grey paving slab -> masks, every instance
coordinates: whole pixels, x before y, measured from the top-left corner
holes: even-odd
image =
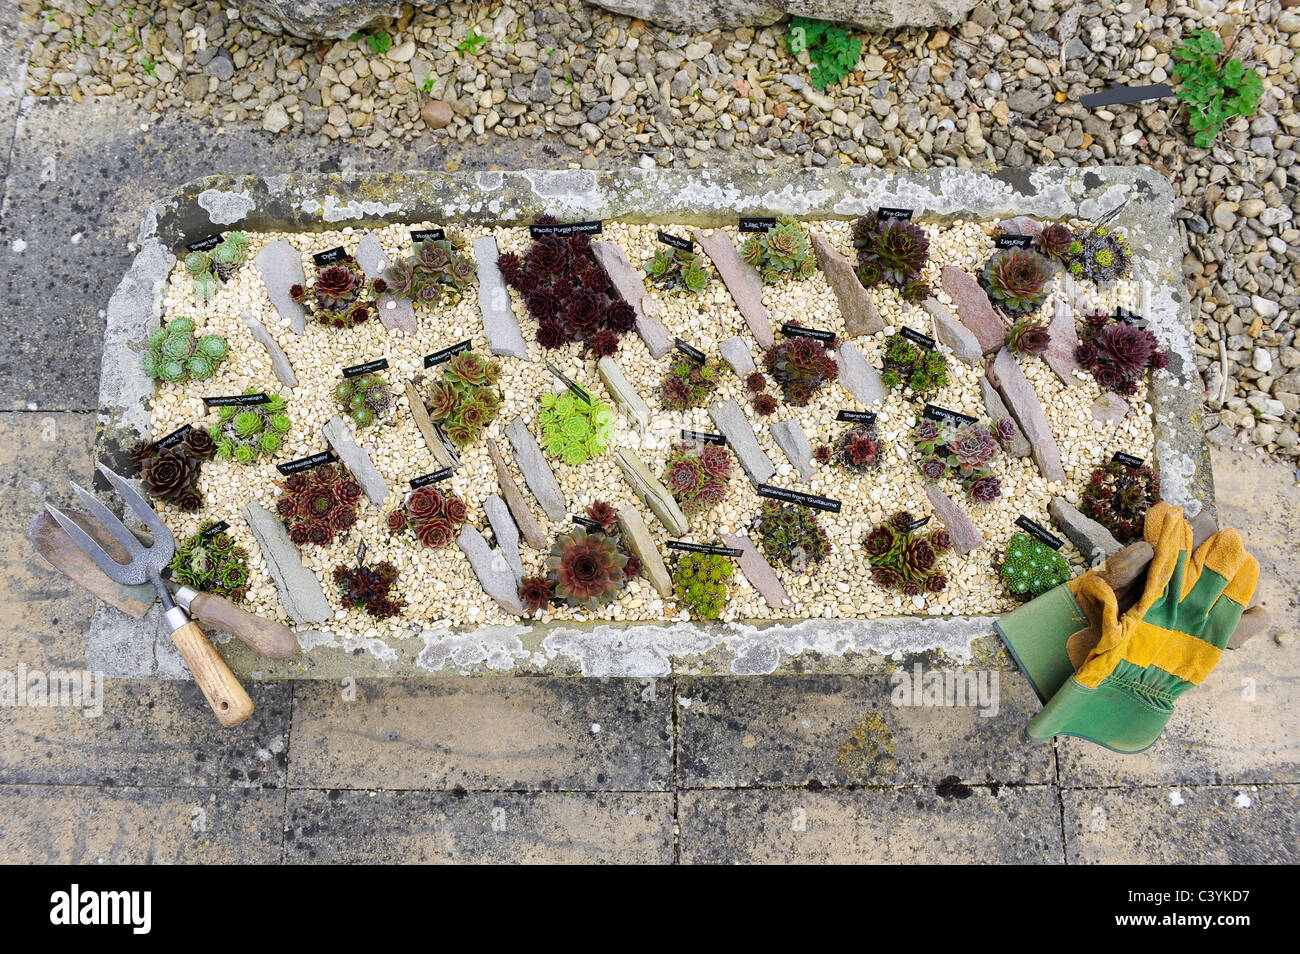
[[[474,678],[453,678],[431,684],[405,680],[361,680],[355,683],[354,701],[345,701],[339,683],[314,682],[301,685],[296,692],[290,753],[291,779],[293,787],[327,788],[595,790],[667,790],[671,779],[671,687],[666,681],[535,679],[485,682]]]
[[[281,859],[284,794],[276,791],[144,788],[105,788],[33,786],[0,786],[0,864],[242,864],[275,863]]]
[[[1030,741],[1022,730],[1039,704],[1024,678],[1009,672],[973,673],[998,689],[984,698],[997,701],[986,718],[977,707],[898,706],[891,696],[905,702],[916,672],[906,665],[898,669],[910,682],[893,685],[889,676],[774,676],[758,681],[739,678],[701,678],[681,681],[678,688],[678,781],[684,787],[935,784],[954,774],[967,783],[1031,784],[1055,782],[1051,747]]]
[[[1293,864],[1300,861],[1300,785],[1232,787],[1234,786],[1121,788],[1063,791],[1064,827],[1068,862],[1078,864]]]
[[[931,787],[852,791],[770,790],[690,791],[682,794],[679,804],[679,855],[682,863],[797,863],[810,864],[915,863],[1061,863],[1063,858],[1059,805],[1054,788],[1044,786],[945,789],[942,796]]]
[[[360,863],[669,863],[672,859],[673,796],[661,793],[456,793],[333,791],[293,791],[289,798],[290,813],[286,835],[286,859],[291,862]]]

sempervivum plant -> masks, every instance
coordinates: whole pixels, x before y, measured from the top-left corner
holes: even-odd
[[[616,537],[597,531],[590,532],[581,526],[575,526],[570,532],[559,536],[555,541],[545,562],[547,579],[552,587],[553,596],[572,606],[595,610],[615,599],[624,586],[629,557],[621,548]]]
[[[815,512],[807,508],[767,501],[763,506],[757,519],[757,528],[763,548],[769,556],[786,566],[798,569],[805,569],[821,562],[830,554],[829,538],[818,522]]]
[[[713,274],[702,256],[697,253],[673,247],[659,247],[643,266],[646,274],[655,285],[661,288],[698,294],[708,287]]]
[[[240,463],[251,463],[260,455],[272,455],[280,448],[284,434],[290,429],[291,423],[285,412],[285,401],[278,395],[271,394],[268,403],[243,406],[223,406],[218,409],[218,422],[209,429],[209,434],[216,446],[216,454],[224,459],[232,459]],[[259,393],[254,389],[248,389],[245,394]]]
[[[450,440],[459,447],[465,447],[473,443],[496,416],[500,407],[500,398],[496,388],[501,372],[500,362],[486,358],[472,352],[461,352],[453,357],[444,368],[442,379],[431,384],[425,395],[425,405],[431,419],[442,427]]]
[[[929,240],[924,228],[909,221],[892,218],[881,219],[875,213],[858,218],[853,227],[852,239],[857,251],[856,274],[864,287],[871,288],[883,283],[895,287],[908,302],[920,302],[930,295],[928,284],[920,277],[929,257]]]
[[[576,234],[569,236],[546,236],[535,239],[523,257],[513,253],[502,254],[496,261],[505,282],[522,296],[529,313],[539,323],[535,339],[546,349],[560,348],[568,342],[583,342],[599,357],[615,354],[621,336],[635,328],[637,313],[630,303],[616,298],[609,276],[592,254],[589,235]],[[552,216],[537,219],[538,225],[552,225],[557,222]]]
[[[606,403],[594,400],[588,405],[569,390],[559,393],[548,393],[541,396],[539,419],[542,431],[542,443],[548,452],[571,466],[580,465],[593,458],[604,454],[613,435],[614,415],[612,408]]]
[[[1015,322],[1008,330],[1006,338],[1006,347],[1014,353],[1025,356],[1038,356],[1045,352],[1050,344],[1050,336],[1048,328],[1045,324],[1027,318],[1023,318]]]
[[[959,480],[973,501],[977,503],[988,503],[1000,497],[1000,480],[991,472],[990,463],[1002,451],[997,438],[985,428],[976,424],[955,424],[924,419],[918,422],[914,431],[914,444],[920,458],[920,469],[925,479],[933,481],[949,476]]]
[[[981,271],[979,281],[993,303],[1012,315],[1025,315],[1038,309],[1047,298],[1047,284],[1056,268],[1048,258],[1030,249],[1010,248],[995,251]]]
[[[359,564],[355,567],[340,565],[333,571],[333,580],[338,587],[341,601],[345,608],[360,608],[373,618],[390,618],[398,615],[404,604],[403,599],[392,597],[392,589],[400,575],[392,562],[384,561],[372,567]]]
[[[846,430],[836,441],[834,452],[834,460],[845,469],[856,474],[862,474],[878,466],[881,462],[883,449],[874,423],[861,425]]]
[[[947,530],[937,529],[925,534],[911,528],[915,522],[911,513],[899,512],[870,531],[863,540],[863,546],[872,567],[872,576],[875,583],[885,588],[898,589],[908,596],[919,596],[925,593],[938,593],[946,588],[948,581],[939,564],[939,558],[953,545]]]
[[[1076,358],[1081,366],[1090,371],[1100,387],[1127,396],[1135,395],[1142,377],[1148,368],[1161,369],[1168,366],[1168,356],[1160,347],[1158,340],[1152,332],[1115,318],[1107,313],[1093,313],[1086,317],[1080,333],[1080,343],[1076,350]]]
[[[787,403],[794,406],[806,406],[815,392],[838,376],[838,367],[826,343],[809,337],[790,337],[766,352],[765,361],[769,372],[781,387]]]
[[[782,216],[775,226],[763,232],[750,235],[742,245],[741,254],[744,261],[757,270],[763,282],[767,284],[774,284],[786,279],[807,279],[817,271],[816,261],[806,236],[794,219]]]
[[[213,334],[195,338],[195,321],[186,317],[177,317],[168,322],[165,326],[155,329],[147,336],[142,357],[142,369],[152,378],[170,383],[182,383],[190,379],[201,380],[211,377],[220,363],[226,358],[229,350],[226,340],[221,336]]]
[[[1146,511],[1160,499],[1160,478],[1149,465],[1133,468],[1114,460],[1094,470],[1082,495],[1080,509],[1085,515],[1102,524],[1120,543],[1128,543],[1142,536]]]
[[[999,577],[1010,593],[1018,599],[1024,601],[1035,598],[1069,579],[1070,573],[1068,562],[1061,554],[1023,532],[1017,532],[1010,538],[998,568]]]
[[[416,245],[410,257],[397,260],[385,270],[384,275],[372,281],[372,292],[377,295],[386,293],[428,306],[444,302],[449,305],[457,304],[476,277],[476,268],[473,260],[463,253],[464,241],[456,235],[439,240],[426,240]]]
[[[1064,256],[1066,267],[1072,276],[1086,278],[1098,284],[1106,284],[1126,277],[1129,271],[1131,251],[1123,232],[1100,226],[1073,239]]]
[[[309,289],[298,283],[290,287],[290,296],[296,302],[310,306],[316,320],[331,329],[349,329],[368,320],[372,316],[368,304],[368,284],[364,275],[352,256],[346,254],[336,262],[318,267],[314,280]]]
[[[467,518],[467,508],[462,498],[449,494],[444,494],[432,487],[427,486],[412,491],[403,506],[389,513],[386,519],[388,529],[394,534],[409,529],[421,545],[436,550],[446,547]]]
[[[662,380],[660,388],[660,399],[666,410],[680,411],[703,406],[718,386],[719,378],[717,366],[711,363],[699,363],[684,355],[680,355],[675,358],[667,376]]]
[[[357,506],[362,494],[362,487],[338,465],[329,463],[308,471],[292,474],[281,485],[283,492],[277,501],[276,510],[287,529],[291,541],[297,546],[314,545],[328,545],[345,536],[357,520]]]
[[[232,537],[226,532],[208,533],[218,522],[209,520],[200,524],[199,532],[179,544],[176,553],[168,566],[169,577],[174,583],[237,601],[242,600],[247,591],[249,579],[246,550],[236,545]]]
[[[678,602],[693,618],[714,619],[718,618],[726,604],[730,580],[734,569],[731,558],[716,554],[685,553],[678,559],[673,578],[674,594]]]
[[[336,403],[342,411],[350,416],[357,427],[364,427],[373,423],[392,406],[392,396],[383,378],[379,374],[367,373],[344,380],[337,385],[334,392]]]
[[[1051,223],[1041,229],[1036,238],[1037,249],[1044,255],[1058,261],[1064,260],[1074,239],[1074,235],[1068,226],[1060,223]]]
[[[198,484],[202,462],[212,459],[216,452],[216,446],[208,434],[201,430],[190,430],[179,444],[167,449],[160,449],[145,441],[138,442],[130,451],[130,456],[141,468],[140,474],[143,487],[150,497],[174,504],[183,510],[194,512],[201,508],[203,500]]]
[[[892,388],[909,388],[914,397],[924,397],[946,386],[948,382],[947,373],[947,360],[944,355],[923,349],[900,334],[892,334],[884,342],[882,383]]]
[[[664,484],[681,506],[684,514],[691,516],[713,509],[725,499],[731,470],[730,453],[722,446],[706,444],[701,447],[681,445],[670,454],[663,477]]]
[[[184,267],[192,282],[191,289],[194,296],[199,302],[205,302],[214,297],[219,287],[218,282],[228,280],[239,266],[246,260],[249,247],[247,236],[242,231],[233,231],[227,235],[219,245],[208,251],[191,251],[184,258]]]

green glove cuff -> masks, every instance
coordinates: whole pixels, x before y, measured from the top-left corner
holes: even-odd
[[[1088,689],[1071,676],[1027,727],[1028,736],[1037,741],[1045,741],[1059,734],[1083,738],[1122,754],[1138,753],[1148,748],[1157,740],[1172,715],[1173,705],[1161,706],[1140,696],[1107,678],[1094,689]]]
[[[1089,621],[1066,584],[1062,584],[995,621],[995,629],[1043,703],[1047,703],[1072,676],[1075,671],[1065,646],[1071,635],[1089,625]]]

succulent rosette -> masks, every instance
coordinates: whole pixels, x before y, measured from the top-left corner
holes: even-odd
[[[421,545],[430,549],[439,550],[445,548],[452,540],[459,529],[466,521],[468,512],[463,499],[451,494],[445,494],[430,486],[425,486],[412,491],[401,508],[391,512],[386,517],[386,525],[391,533],[399,533],[409,530]]]
[[[1159,370],[1168,366],[1168,357],[1151,331],[1104,313],[1095,313],[1087,316],[1080,332],[1080,343],[1076,350],[1076,358],[1081,366],[1090,372],[1100,387],[1127,396],[1135,395],[1147,369]]]
[[[629,558],[620,548],[615,538],[604,533],[588,532],[583,526],[576,526],[569,533],[559,536],[554,543],[545,562],[547,577],[552,586],[554,596],[573,606],[594,610],[615,599],[625,584],[625,569]]]
[[[806,406],[814,394],[828,382],[838,377],[839,367],[826,343],[810,337],[791,337],[769,349],[764,358],[769,372],[781,387],[786,402],[793,406]]]
[[[543,394],[540,400],[539,422],[542,430],[542,444],[548,453],[572,466],[577,466],[605,453],[613,436],[615,419],[613,409],[607,404],[593,399],[589,405],[570,391]]]
[[[1010,248],[995,251],[981,271],[979,281],[993,303],[1012,315],[1025,315],[1037,310],[1045,301],[1048,293],[1047,285],[1055,270],[1051,260],[1030,249]]]
[[[356,507],[361,495],[360,485],[337,464],[327,463],[312,470],[292,475],[281,484],[282,495],[277,499],[276,512],[285,525],[291,541],[297,546],[314,545],[327,545],[344,536],[356,522]]]
[[[711,510],[725,499],[731,470],[731,455],[724,446],[706,444],[701,446],[682,444],[670,454],[662,480],[688,517]]]
[[[1000,496],[1000,480],[993,474],[990,464],[1001,452],[1001,446],[994,434],[982,426],[973,423],[957,424],[924,419],[918,422],[913,432],[914,447],[919,457],[919,467],[924,478],[932,482],[949,476],[959,481],[973,501],[988,504]]]
[[[914,597],[942,592],[949,581],[939,568],[940,557],[951,548],[951,539],[946,530],[937,529],[923,535],[922,528],[914,528],[915,521],[911,513],[899,512],[870,531],[863,540],[863,547],[871,564],[873,581],[881,587],[900,590],[906,596]]]
[[[883,218],[871,213],[857,220],[853,226],[852,239],[857,251],[856,274],[864,287],[871,288],[881,284],[893,286],[907,302],[918,302],[929,296],[929,287],[922,277],[922,272],[929,258],[930,243],[924,228],[908,220]]]

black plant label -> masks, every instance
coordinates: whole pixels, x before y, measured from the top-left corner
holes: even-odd
[[[1145,101],[1151,99],[1171,97],[1175,95],[1171,87],[1164,83],[1143,86],[1113,86],[1096,93],[1083,96],[1079,101],[1082,106],[1090,109]]]
[[[836,419],[837,421],[861,424],[866,425],[873,425],[876,421],[876,414],[872,412],[865,412],[843,409],[837,412]]]
[[[970,424],[975,424],[978,419],[955,411],[930,404],[926,404],[923,413],[924,418],[937,422],[957,425]]]
[[[282,475],[287,476],[312,469],[338,459],[332,451],[323,451],[313,455],[277,465],[277,469]]]
[[[333,264],[347,257],[347,251],[341,246],[313,254],[313,260],[318,267],[321,267]]]
[[[582,526],[588,530],[595,531],[604,532],[604,526],[596,521],[585,517],[574,515],[572,520],[575,525]]]
[[[219,521],[210,527],[201,531],[199,535],[204,541],[208,541],[230,529],[230,525],[225,521]]]
[[[472,341],[468,339],[425,356],[423,362],[424,368],[430,368],[446,362],[455,355],[470,349]]]
[[[757,492],[760,496],[834,513],[839,513],[841,508],[841,502],[832,498],[785,489],[766,484],[762,484],[757,487]]]
[[[689,358],[697,363],[702,364],[706,363],[706,355],[698,349],[686,343],[680,338],[674,338],[675,347]]]
[[[589,394],[555,367],[551,362],[547,362],[546,366],[569,390],[588,405],[592,403]]]
[[[603,223],[599,220],[572,223],[548,225],[530,225],[530,236],[535,239],[550,236],[568,236],[576,234],[600,234],[603,230]]]
[[[152,448],[156,451],[166,450],[176,446],[182,442],[187,434],[194,428],[188,424],[170,433],[152,444]]]
[[[410,236],[413,243],[420,243],[430,241],[440,241],[445,240],[445,230],[441,228],[431,228],[433,229],[413,230],[410,231]]]
[[[776,226],[777,222],[776,217],[741,216],[739,220],[739,231],[744,233],[767,232]]]
[[[380,370],[387,369],[389,366],[386,358],[380,358],[360,364],[344,368],[342,374],[344,378],[350,378]]]
[[[1145,463],[1143,459],[1124,452],[1116,452],[1113,456],[1112,461],[1133,469],[1140,469]]]
[[[1054,550],[1058,550],[1064,545],[1064,541],[1051,533],[1041,525],[1022,514],[1015,522],[1017,526],[1042,543]]]
[[[900,208],[880,207],[877,214],[878,219],[883,220],[887,220],[894,219],[908,221],[912,219],[914,212],[912,209]]]
[[[825,343],[833,341],[836,337],[834,333],[827,331],[803,327],[790,322],[782,323],[781,329],[782,333],[790,337],[797,337],[810,338]]]
[[[204,403],[209,407],[242,406],[253,406],[267,404],[271,399],[264,391],[259,393],[223,396],[209,396],[203,398]]]
[[[995,246],[1000,249],[1015,248],[1028,248],[1032,246],[1033,242],[1032,236],[1020,234],[1001,234],[995,237]]]
[[[659,243],[682,251],[690,252],[694,252],[694,243],[691,239],[682,238],[660,230],[657,234]]]
[[[906,339],[926,350],[933,350],[935,346],[935,341],[932,337],[905,326],[900,329],[899,334]]]
[[[687,442],[705,443],[720,446],[726,446],[726,438],[722,435],[683,429],[681,432],[682,439]]]
[[[453,474],[453,468],[448,467],[414,478],[408,481],[410,487],[414,490],[445,480]]]
[[[185,245],[187,251],[192,252],[198,251],[203,252],[209,251],[221,244],[224,240],[224,236],[221,232]]]
[[[931,520],[931,516],[927,516],[913,521],[905,528],[905,532],[910,533],[914,533],[928,524]]]
[[[743,556],[744,551],[737,548],[703,545],[679,541],[667,541],[666,546],[670,549],[684,552],[715,555],[737,558]]]

